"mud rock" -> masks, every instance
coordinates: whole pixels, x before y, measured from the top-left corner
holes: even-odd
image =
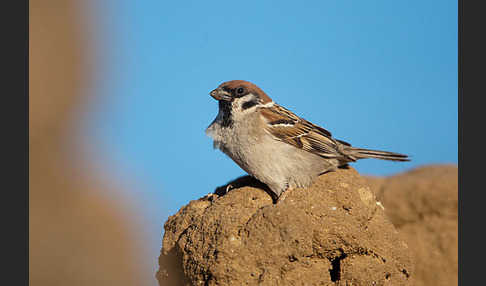
[[[163,262],[157,274],[160,285],[167,285],[169,279],[184,279],[186,285],[413,285],[412,279],[415,274],[407,245],[399,236],[393,225],[388,221],[382,208],[375,200],[375,196],[366,182],[353,168],[321,175],[310,188],[292,190],[284,201],[274,204],[262,185],[250,177],[243,177],[230,183],[233,189],[224,195],[225,186],[219,188],[216,193],[191,202],[169,218],[165,225],[161,261],[170,258],[180,264],[180,269],[168,269]]]
[[[432,285],[458,285],[458,170],[456,165],[432,165],[421,167],[408,172],[385,178],[366,178],[368,182],[385,208],[385,213],[399,231],[402,238],[406,241],[412,252],[415,263],[415,285],[419,286]]]

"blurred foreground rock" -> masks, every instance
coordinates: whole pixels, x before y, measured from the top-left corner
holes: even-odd
[[[393,225],[386,218],[384,212],[367,183],[353,168],[321,175],[310,188],[292,190],[285,200],[275,205],[260,183],[249,177],[243,177],[231,183],[234,188],[222,197],[216,194],[192,201],[166,222],[159,270],[157,275],[160,285],[168,285],[168,279],[185,279],[186,285],[384,285],[413,285],[414,269],[407,245],[399,236]],[[175,261],[180,267],[165,264],[170,260]],[[221,193],[223,186],[215,193]]]
[[[86,38],[85,23],[75,21],[87,19],[88,15],[80,13],[82,1],[64,0],[31,0],[29,4],[29,207],[29,286],[75,286],[88,285],[92,286],[111,285],[121,286],[144,285],[156,283],[150,272],[141,269],[140,262],[147,258],[141,254],[142,245],[134,218],[137,213],[118,196],[109,196],[108,190],[112,187],[97,182],[89,171],[77,167],[76,158],[82,156],[82,148],[75,144],[78,130],[74,128],[83,115],[78,109],[90,98],[84,87],[90,85],[88,64],[92,58]]]
[[[419,286],[432,285],[458,285],[458,168],[454,165],[432,165],[418,168],[405,173],[386,178],[366,178],[385,207],[385,212],[409,246],[414,257],[415,265],[415,285]]]

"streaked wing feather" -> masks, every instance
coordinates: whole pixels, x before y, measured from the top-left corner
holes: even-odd
[[[271,108],[262,108],[261,113],[267,123],[265,127],[268,132],[279,140],[304,150],[326,158],[339,158],[344,156],[339,150],[339,146],[335,139],[333,139],[331,133],[323,128],[315,125],[308,121],[297,116],[290,111],[276,104]]]

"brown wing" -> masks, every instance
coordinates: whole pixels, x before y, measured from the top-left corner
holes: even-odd
[[[333,139],[331,133],[323,128],[313,124],[305,119],[300,118],[290,111],[276,104],[271,108],[261,108],[261,114],[267,124],[265,124],[266,131],[275,137],[276,139],[292,145],[296,147],[315,154],[325,158],[352,159],[341,152],[341,144],[348,145],[350,144]]]

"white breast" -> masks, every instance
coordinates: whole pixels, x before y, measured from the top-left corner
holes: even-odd
[[[304,151],[284,142],[278,140],[274,137],[266,132],[262,125],[264,123],[258,113],[248,111],[246,114],[241,112],[235,117],[231,126],[225,127],[221,125],[223,116],[220,112],[211,125],[206,129],[206,133],[214,140],[213,146],[226,154],[244,170],[249,174],[266,184],[278,195],[289,187],[305,187],[311,184],[315,177],[332,166],[330,163],[317,155]]]

